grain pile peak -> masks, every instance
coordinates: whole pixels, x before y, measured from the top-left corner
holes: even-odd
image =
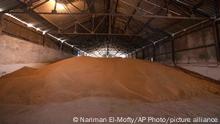
[[[0,103],[23,104],[35,104],[57,102],[63,102],[70,101],[86,97],[107,97],[132,100],[140,100],[146,102],[156,102],[172,100],[178,100],[207,95],[218,95],[220,92],[220,86],[211,82],[191,76],[177,69],[170,67],[168,67],[158,63],[154,63],[141,60],[114,58],[102,58],[80,57],[75,57],[57,62],[46,66],[37,70],[35,69],[24,69],[21,71],[17,71],[12,74],[0,78]]]

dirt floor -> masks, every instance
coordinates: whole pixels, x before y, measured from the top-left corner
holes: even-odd
[[[220,118],[220,86],[212,82],[194,77],[174,68],[165,66],[158,63],[153,63],[140,60],[114,58],[112,59],[107,59],[84,57],[75,57],[52,64],[39,69],[24,68],[13,73],[0,78],[0,124],[53,124],[58,124],[62,123],[69,124],[73,123],[73,117],[85,116],[90,117],[126,116],[140,117],[138,116],[155,117],[211,117]]]

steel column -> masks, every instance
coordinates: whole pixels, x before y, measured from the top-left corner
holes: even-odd
[[[145,59],[145,51],[146,50],[142,49],[142,58]]]
[[[217,61],[220,62],[220,38],[219,34],[220,36],[220,30],[219,32],[220,28],[219,30],[220,26],[219,27],[220,23],[220,22],[217,21],[219,20],[215,20],[213,23],[214,34],[216,46],[216,53]],[[219,0],[215,0],[215,8],[216,18],[218,19],[220,16],[220,9],[219,4],[220,6],[220,1]]]
[[[156,47],[154,43],[153,48],[153,61],[156,61]]]
[[[214,35],[216,47],[216,53],[217,61],[220,62],[220,38],[219,33],[220,35],[218,24],[218,22],[213,22],[213,28],[214,34],[213,32]]]
[[[174,39],[171,35],[170,41],[171,39],[171,45],[172,53],[171,51],[172,57],[172,61],[174,65],[176,65],[175,58],[175,48]]]

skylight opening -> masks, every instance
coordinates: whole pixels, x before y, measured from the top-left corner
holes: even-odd
[[[119,51],[113,48],[107,48],[109,49],[105,48],[102,48],[98,49],[94,51],[90,52],[84,55],[87,56],[93,57],[104,58],[113,58],[117,57],[122,58],[127,58],[128,56],[128,54],[123,52],[124,51]]]
[[[55,5],[56,4],[56,9],[57,11],[61,11],[65,10],[65,5],[61,3],[58,2],[56,3],[56,0],[49,0],[49,2],[50,6],[54,7]]]

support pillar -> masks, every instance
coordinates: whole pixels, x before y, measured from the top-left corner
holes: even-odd
[[[213,28],[214,34],[213,32],[216,46],[216,57],[218,62],[220,62],[220,38],[219,33],[220,35],[218,24],[220,24],[219,22],[213,22]]]
[[[173,36],[169,39],[171,39],[171,51],[172,57],[172,61],[174,65],[175,66],[176,66],[175,57],[175,47],[174,40]]]
[[[220,1],[219,0],[215,0],[215,7],[216,19],[213,23],[213,28],[214,34],[213,32],[216,46],[216,57],[219,64],[220,62],[220,28],[219,30],[220,26],[219,28],[220,22],[220,21],[217,20],[220,18],[220,6],[219,8],[220,4]]]
[[[142,49],[142,55],[143,61],[145,58],[145,51],[146,50]]]
[[[60,42],[60,50],[62,53],[63,49],[63,43]]]
[[[45,35],[42,35],[42,45],[45,46]]]
[[[137,58],[137,52],[136,50],[134,54],[135,58],[136,60]]]
[[[4,14],[0,13],[0,36],[2,34],[3,26],[2,25],[3,15]]]
[[[156,47],[154,43],[153,46],[153,61],[156,61]]]

